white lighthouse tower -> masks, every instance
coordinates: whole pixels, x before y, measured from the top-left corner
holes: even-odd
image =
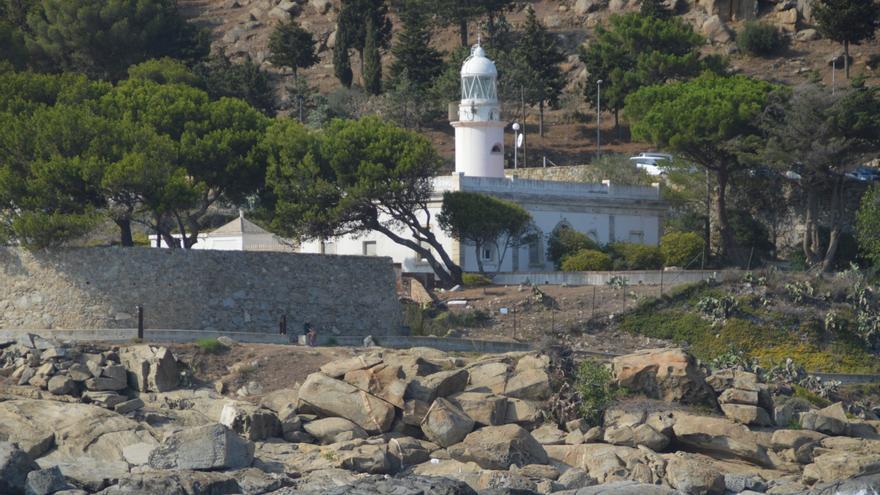
[[[455,129],[455,171],[467,176],[504,178],[504,152],[503,131],[505,124],[500,119],[500,108],[496,88],[497,71],[494,62],[488,58],[479,43],[472,47],[470,56],[464,61],[461,71],[462,96],[460,101],[457,121],[450,123]]]

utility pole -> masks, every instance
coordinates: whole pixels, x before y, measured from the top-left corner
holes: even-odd
[[[522,133],[523,161],[523,167],[526,168],[527,167],[526,146],[526,137],[525,139],[526,131],[526,127],[524,97],[524,88],[521,84],[521,103],[522,125]]]
[[[601,149],[601,87],[603,80],[597,80],[597,113],[596,118],[597,126],[596,149],[597,157],[600,155]]]

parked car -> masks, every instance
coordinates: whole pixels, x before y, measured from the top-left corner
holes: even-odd
[[[673,161],[673,157],[671,154],[655,152],[643,152],[636,156],[630,157],[630,160],[634,162],[638,168],[644,169],[648,174],[654,176],[661,175],[663,172],[661,166],[664,161],[671,163]]]
[[[860,166],[845,175],[847,178],[861,182],[872,183],[880,181],[880,169],[864,166]]]

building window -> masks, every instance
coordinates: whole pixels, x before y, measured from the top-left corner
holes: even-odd
[[[501,144],[497,143],[492,147],[491,152],[494,153],[501,153],[502,149]]]
[[[644,244],[644,233],[641,231],[629,231],[629,242],[636,244]]]
[[[483,246],[481,249],[481,257],[482,261],[490,261],[488,262],[494,261],[494,248],[491,246]]]
[[[363,247],[363,256],[377,256],[376,245],[376,241],[364,241],[362,245]]]

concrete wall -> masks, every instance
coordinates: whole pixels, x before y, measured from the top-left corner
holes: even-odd
[[[137,327],[135,305],[144,305],[147,329],[174,329],[277,333],[280,315],[287,313],[289,333],[301,333],[303,322],[310,321],[321,331],[337,330],[342,335],[384,335],[396,333],[400,330],[400,314],[391,259],[375,257],[328,256],[288,253],[176,250],[144,248],[101,248],[42,251],[34,253],[12,248],[1,248],[0,253],[0,329],[116,329]]]

